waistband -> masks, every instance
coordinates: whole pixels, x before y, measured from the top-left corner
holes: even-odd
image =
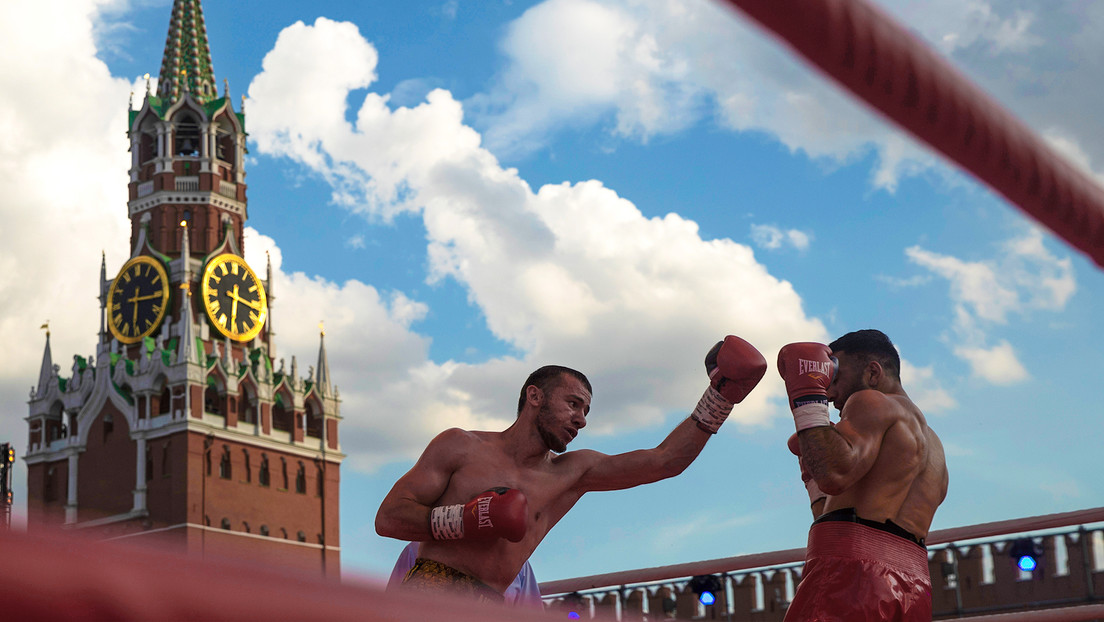
[[[830,557],[870,561],[876,561],[913,576],[925,578],[929,576],[927,552],[924,548],[911,541],[902,538],[880,529],[849,521],[826,521],[814,523],[809,533],[806,555],[807,561],[819,557]]]
[[[814,520],[814,524],[825,522],[851,522],[880,530],[904,539],[926,549],[925,539],[917,537],[907,530],[888,519],[883,523],[859,517],[854,508],[842,508],[824,514]]]
[[[402,581],[403,587],[419,589],[433,589],[452,592],[471,596],[482,602],[503,603],[505,599],[504,594],[484,583],[475,577],[445,564],[426,558],[418,557]]]

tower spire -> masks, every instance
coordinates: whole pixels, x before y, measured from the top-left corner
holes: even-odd
[[[315,387],[319,394],[325,396],[331,396],[333,392],[331,382],[327,356],[324,341],[325,333],[323,324],[320,322],[319,326],[320,334],[320,345],[317,365],[316,370]]]
[[[174,0],[171,19],[160,72],[157,95],[163,100],[174,101],[187,92],[200,101],[207,102],[217,97],[217,92],[210,52],[200,0]]]
[[[46,338],[44,351],[40,369],[39,381],[37,387],[37,396],[45,395],[46,388],[51,380],[54,372],[50,342],[49,320],[40,327],[46,331]]]

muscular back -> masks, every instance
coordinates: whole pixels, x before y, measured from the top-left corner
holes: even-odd
[[[920,538],[926,537],[936,509],[946,496],[948,479],[942,444],[918,408],[903,393],[888,395],[872,389],[852,394],[842,411],[840,424],[833,430],[848,445],[827,473],[828,485],[821,487],[830,495],[824,511],[853,507],[860,517],[877,521],[891,520]]]

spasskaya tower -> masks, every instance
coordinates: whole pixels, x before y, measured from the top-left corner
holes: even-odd
[[[243,231],[248,215],[245,178],[246,122],[243,102],[236,111],[226,83],[218,94],[200,0],[174,0],[156,92],[149,83],[137,109],[131,104],[128,133],[131,158],[127,209],[131,224],[128,260],[111,270],[101,261],[99,336],[94,355],[75,355],[67,375],[53,362],[48,331],[39,375],[29,401],[27,462],[28,472],[28,530],[55,525],[109,539],[143,539],[199,555],[231,556],[339,575],[339,470],[344,457],[338,441],[339,394],[331,379],[322,331],[315,363],[304,376],[295,357],[277,359],[273,327],[274,294],[271,264],[262,270],[245,262]]]

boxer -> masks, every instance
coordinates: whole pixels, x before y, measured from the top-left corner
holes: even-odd
[[[942,444],[900,383],[900,357],[888,337],[878,330],[862,330],[846,334],[828,345],[807,342],[787,345],[778,354],[777,368],[785,383],[797,433],[797,448],[791,446],[813,486],[809,488],[815,519],[809,533],[805,565],[800,583],[785,616],[786,622],[863,620],[930,621],[932,614],[931,586],[924,543],[936,510],[947,494],[948,476]],[[840,411],[840,422],[832,426],[829,417],[829,402]],[[816,496],[823,496],[823,505],[818,510]]]
[[[612,455],[590,450],[567,451],[567,446],[586,424],[592,397],[591,383],[580,371],[552,365],[535,370],[522,385],[515,422],[507,430],[496,432],[449,429],[434,437],[411,470],[401,477],[382,501],[374,523],[380,536],[422,542],[418,560],[402,582],[404,587],[461,592],[480,600],[498,600],[547,533],[586,492],[624,489],[679,475],[699,454],[710,437],[715,434],[733,408],[747,396],[766,372],[766,361],[757,349],[739,337],[729,336],[709,350],[705,361],[710,383],[693,412],[656,447]]]

